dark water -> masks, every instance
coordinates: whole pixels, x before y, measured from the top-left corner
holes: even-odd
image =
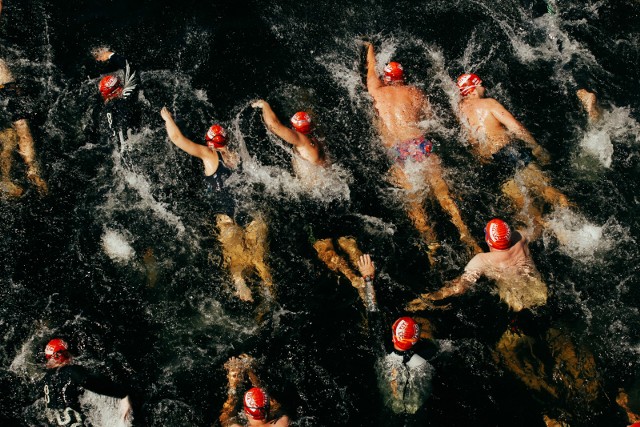
[[[226,397],[224,361],[245,351],[260,360],[262,378],[300,426],[402,425],[405,421],[382,410],[373,368],[376,357],[368,336],[363,307],[348,282],[327,270],[316,257],[307,236],[353,234],[378,263],[378,302],[389,320],[401,314],[403,305],[425,289],[434,290],[459,273],[467,260],[454,228],[435,206],[436,229],[446,244],[440,268],[430,270],[416,235],[384,177],[387,164],[371,124],[373,113],[362,82],[361,35],[374,39],[381,63],[392,57],[402,62],[411,82],[425,88],[437,113],[436,139],[465,220],[480,241],[484,223],[492,216],[514,217],[508,202],[486,188],[491,178],[479,176],[451,111],[454,98],[452,79],[466,70],[478,71],[493,95],[520,119],[555,159],[549,169],[555,183],[578,205],[571,213],[547,212],[564,241],[549,232],[530,248],[552,294],[533,331],[555,326],[594,353],[604,392],[596,402],[556,402],[532,392],[494,361],[490,352],[510,319],[487,283],[453,302],[451,310],[424,314],[435,324],[441,348],[432,362],[436,369],[433,395],[418,416],[405,422],[427,426],[539,426],[549,408],[563,408],[573,426],[621,426],[627,423],[614,401],[617,389],[632,384],[638,365],[640,318],[637,267],[640,226],[637,210],[639,69],[639,2],[556,2],[551,16],[544,2],[435,1],[394,2],[194,1],[6,1],[1,18],[1,53],[17,76],[35,82],[31,126],[50,195],[40,199],[32,189],[18,201],[0,201],[2,236],[0,243],[0,380],[4,388],[0,402],[2,425],[31,425],[44,344],[51,336],[63,336],[73,343],[79,361],[132,386],[136,425],[212,425]],[[256,308],[231,297],[230,279],[220,266],[221,250],[213,234],[213,215],[203,192],[200,163],[174,148],[167,140],[158,111],[167,104],[187,136],[199,140],[213,119],[233,130],[234,144],[245,155],[246,172],[237,182],[240,203],[245,211],[262,212],[269,224],[270,263],[278,293],[278,305],[263,319],[256,321]],[[142,77],[142,128],[117,152],[94,122],[95,83],[85,79],[89,48],[106,43],[129,58]],[[306,193],[290,176],[290,155],[266,135],[260,119],[247,105],[259,96],[268,99],[282,118],[304,108],[316,113],[332,159],[340,166],[321,196]],[[611,115],[605,116],[604,136],[590,133],[574,92],[579,86],[594,89]],[[151,288],[142,258],[152,249],[159,279]],[[105,236],[120,239],[121,258],[104,249]],[[16,155],[13,177],[23,185],[24,167]],[[613,150],[606,167],[607,147]]]

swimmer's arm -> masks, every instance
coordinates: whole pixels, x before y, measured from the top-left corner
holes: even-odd
[[[376,72],[376,60],[374,48],[371,43],[366,43],[367,49],[367,87],[368,91],[372,94],[379,88],[383,86],[383,84]]]
[[[300,146],[305,144],[305,139],[297,132],[282,124],[268,103],[262,99],[251,104],[256,108],[261,108],[263,119],[268,129],[273,133],[285,141],[295,146]]]
[[[549,155],[545,149],[537,143],[535,139],[522,123],[518,121],[515,117],[498,102],[494,100],[491,112],[494,117],[513,134],[518,138],[526,143],[528,147],[532,150],[533,155],[542,163],[548,163],[549,159]]]
[[[172,143],[190,155],[203,159],[210,151],[207,147],[195,143],[184,136],[176,124],[171,114],[165,106],[161,111],[161,115],[165,122],[167,134]]]
[[[440,290],[422,295],[421,298],[424,300],[433,301],[437,301],[454,296],[458,296],[464,294],[470,287],[476,283],[479,278],[483,275],[483,263],[479,255],[473,257],[466,266],[463,274],[459,277],[446,283]]]

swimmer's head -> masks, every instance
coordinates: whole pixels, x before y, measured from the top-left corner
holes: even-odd
[[[410,349],[418,342],[420,334],[420,325],[415,320],[410,317],[401,317],[395,321],[392,327],[392,339],[395,348],[401,351],[406,351]]]
[[[217,124],[215,124],[210,127],[205,135],[205,139],[208,147],[212,149],[220,149],[226,147],[227,143],[226,132],[223,127]]]
[[[244,401],[244,411],[247,416],[255,420],[266,420],[269,410],[270,402],[269,397],[263,389],[257,387],[253,387],[245,393],[243,401]]]
[[[402,82],[404,77],[403,76],[404,72],[401,64],[397,62],[389,62],[384,68],[384,81],[388,84],[394,82],[398,82],[398,81]]]
[[[470,73],[466,73],[458,77],[457,81],[457,85],[459,89],[462,96],[466,96],[473,92],[476,87],[482,87],[482,81],[478,75]]]
[[[311,118],[309,114],[301,111],[296,113],[291,117],[290,121],[295,130],[301,133],[306,134],[310,133],[312,129],[312,122]]]
[[[45,357],[48,363],[52,362],[60,364],[69,361],[71,357],[68,351],[68,345],[63,339],[56,338],[49,341],[49,342],[45,347],[44,354],[45,352]]]
[[[511,240],[512,234],[509,225],[504,221],[500,219],[493,219],[488,222],[484,230],[485,232],[485,239],[488,245],[492,248],[500,250],[510,249],[511,245]]]
[[[122,83],[118,77],[113,75],[110,75],[103,77],[99,84],[99,90],[102,96],[105,101],[119,97],[122,93],[123,89]]]

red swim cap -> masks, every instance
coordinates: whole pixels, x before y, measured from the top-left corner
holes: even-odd
[[[99,90],[102,96],[105,101],[111,99],[119,97],[121,95],[123,88],[119,78],[113,75],[109,75],[102,78],[99,84]]]
[[[68,350],[68,344],[64,340],[56,338],[51,340],[46,346],[44,351],[46,359],[48,360],[52,358],[58,361],[63,361],[68,359],[68,355],[66,353]]]
[[[270,404],[268,395],[266,393],[263,389],[257,387],[253,387],[244,394],[244,409],[246,414],[254,420],[266,420],[268,413]]]
[[[498,219],[493,219],[488,222],[485,228],[485,238],[489,246],[501,250],[507,249],[511,247],[511,230],[508,224],[502,220]]]
[[[301,111],[302,112],[298,112],[291,117],[290,121],[294,128],[300,133],[307,134],[311,132],[312,124],[311,118],[309,114]]]
[[[395,321],[392,327],[392,338],[394,346],[403,351],[409,350],[411,348],[418,342],[420,333],[420,325],[410,317],[402,317]]]
[[[217,149],[225,147],[227,145],[226,138],[226,132],[222,126],[216,124],[211,126],[205,135],[205,139],[209,148],[213,148]]]
[[[388,83],[395,81],[403,81],[403,68],[401,64],[397,62],[389,62],[384,68],[384,81]]]
[[[472,92],[477,87],[482,85],[482,81],[478,75],[470,73],[460,75],[457,80],[457,85],[459,89],[462,96],[466,96]]]

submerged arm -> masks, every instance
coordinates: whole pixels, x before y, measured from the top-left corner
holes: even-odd
[[[531,134],[522,123],[517,120],[511,113],[502,106],[499,102],[496,101],[491,111],[493,116],[512,133],[518,138],[524,141],[538,160],[543,163],[548,163],[549,159],[549,153],[541,146],[537,142]]]

